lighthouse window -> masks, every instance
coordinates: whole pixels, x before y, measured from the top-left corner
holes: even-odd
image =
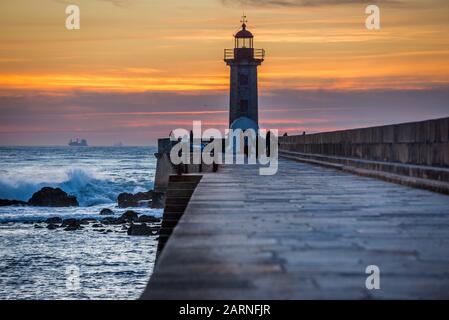
[[[248,85],[248,76],[244,74],[240,74],[239,84],[242,85]]]
[[[248,100],[240,100],[240,112],[244,113],[248,112]]]

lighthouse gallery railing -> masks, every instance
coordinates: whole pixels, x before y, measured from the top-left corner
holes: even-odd
[[[234,49],[224,49],[224,60],[232,60],[242,58],[258,60],[264,60],[265,56],[265,51],[264,49],[242,48],[236,48]]]

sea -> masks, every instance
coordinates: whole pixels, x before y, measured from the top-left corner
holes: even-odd
[[[36,228],[38,222],[51,217],[100,219],[105,217],[99,215],[101,209],[109,208],[118,216],[126,210],[117,208],[117,196],[123,192],[134,193],[153,189],[156,166],[155,147],[0,147],[0,199],[28,200],[35,192],[46,186],[60,188],[69,194],[77,197],[80,206],[69,208],[23,207],[0,207],[0,299],[28,299],[37,300],[58,299],[137,299],[143,291],[151,275],[155,259],[157,244],[157,236],[139,237],[128,236],[123,225],[109,226],[101,233],[89,226],[81,230],[65,231],[61,228],[50,230],[46,228]],[[140,207],[131,209],[139,213],[162,217],[162,210]]]

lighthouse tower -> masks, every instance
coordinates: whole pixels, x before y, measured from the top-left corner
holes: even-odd
[[[229,125],[230,129],[243,129],[241,130],[254,129],[257,133],[258,127],[258,97],[257,68],[264,60],[265,53],[264,49],[254,49],[253,44],[253,34],[247,28],[247,24],[246,16],[243,16],[241,30],[234,35],[235,41],[234,49],[225,49],[224,54],[224,60],[231,70],[230,75],[230,102]]]

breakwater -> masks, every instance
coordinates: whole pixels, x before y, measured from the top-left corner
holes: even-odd
[[[449,118],[442,118],[433,120],[340,131],[279,137],[279,151],[281,156],[294,160],[332,167],[354,173],[382,179],[389,181],[449,194]]]

